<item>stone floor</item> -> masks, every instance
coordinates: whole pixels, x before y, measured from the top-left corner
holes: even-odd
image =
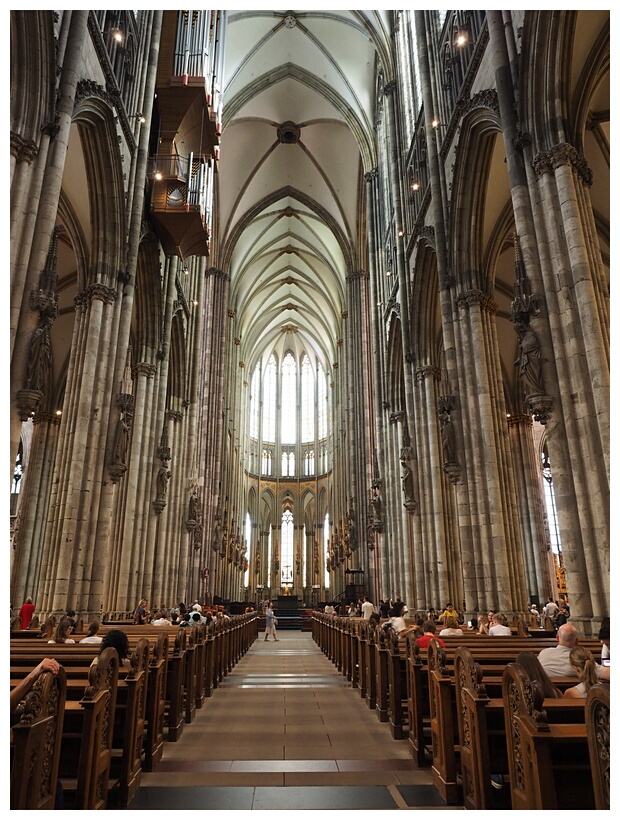
[[[406,740],[392,740],[388,723],[380,723],[358,694],[317,647],[310,633],[279,631],[279,642],[264,641],[262,634],[184,731],[178,743],[166,743],[163,758],[155,773],[143,773],[142,784],[129,809],[139,809],[320,810],[434,809],[455,810],[446,806],[431,783],[430,770],[415,769]]]

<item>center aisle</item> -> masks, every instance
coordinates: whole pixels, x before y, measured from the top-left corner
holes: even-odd
[[[388,723],[380,723],[358,694],[319,649],[309,633],[279,631],[279,642],[265,641],[263,632],[184,731],[178,743],[165,743],[163,759],[154,773],[143,773],[142,784],[129,809],[161,809],[282,810],[451,808],[445,805],[432,785],[430,770],[415,769],[406,740],[392,740]]]

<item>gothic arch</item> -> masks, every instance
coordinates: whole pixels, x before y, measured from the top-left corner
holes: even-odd
[[[450,263],[458,283],[465,290],[476,288],[488,293],[489,283],[484,280],[484,272],[480,270],[483,256],[483,227],[487,205],[487,187],[494,157],[495,142],[500,132],[498,114],[490,108],[476,108],[465,115],[461,124],[461,134],[457,150],[452,190],[451,211],[453,215],[453,257]]]
[[[11,122],[16,130],[15,135],[24,142],[39,147],[42,129],[53,122],[56,99],[56,56],[54,46],[55,41],[53,27],[54,12],[48,11],[32,11],[10,10],[11,45],[10,97],[11,111]]]
[[[137,361],[152,362],[157,351],[161,345],[161,336],[163,324],[162,303],[160,288],[160,260],[155,242],[147,238],[141,242],[139,249],[136,274],[136,282],[132,321],[136,340],[134,355]]]
[[[411,316],[415,318],[412,323],[411,337],[412,353],[418,366],[433,365],[438,364],[434,351],[434,341],[441,332],[441,317],[439,313],[439,297],[435,251],[426,240],[420,240],[417,245],[414,269],[411,308]]]
[[[98,96],[90,96],[77,101],[73,119],[77,125],[82,150],[89,194],[91,233],[91,246],[89,258],[90,284],[97,282],[116,291],[118,284],[118,272],[125,269],[125,236],[126,214],[122,165],[113,110],[107,101]]]
[[[393,412],[405,410],[405,398],[402,345],[402,331],[400,318],[394,312],[391,317],[388,343],[386,377],[386,391],[390,408]]]

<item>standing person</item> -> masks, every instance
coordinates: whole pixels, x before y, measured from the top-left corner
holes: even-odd
[[[33,615],[35,610],[35,606],[32,601],[32,597],[27,597],[26,601],[22,605],[19,611],[19,616],[21,620],[22,625],[22,629],[28,629]]]
[[[363,602],[361,608],[362,612],[362,616],[364,620],[369,620],[371,615],[374,610],[374,606],[369,600],[367,596],[364,596]]]
[[[134,613],[134,623],[142,625],[148,623],[148,601],[145,599],[141,599]]]
[[[556,618],[558,614],[559,610],[558,606],[550,596],[547,603],[543,609],[543,617],[548,617],[552,622],[555,627]]]
[[[273,636],[274,641],[278,641],[276,633],[277,618],[276,618],[272,607],[271,602],[269,602],[267,610],[265,614],[266,620],[265,636],[264,640],[267,641],[269,634]]]
[[[389,617],[390,604],[389,600],[380,600],[379,610],[381,617],[385,618]]]

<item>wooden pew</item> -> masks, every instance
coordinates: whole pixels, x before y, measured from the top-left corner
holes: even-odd
[[[65,808],[88,810],[106,809],[108,800],[113,732],[113,721],[111,717],[115,710],[118,675],[118,653],[110,648],[100,654],[88,672],[88,684],[80,701],[66,701],[59,774],[63,787]]]
[[[419,634],[416,627],[410,627],[397,634],[390,626],[388,632],[389,641],[388,646],[388,714],[392,738],[400,740],[407,736],[408,715],[407,662],[407,641],[410,634]]]
[[[149,641],[143,636],[135,644],[127,667],[121,667],[117,674],[114,708],[108,713],[113,725],[108,801],[118,807],[126,807],[133,797],[140,783],[145,736],[148,672]],[[99,645],[55,645],[54,655],[66,672],[68,699],[77,700],[89,682],[91,663],[98,658]],[[19,658],[26,661],[26,668],[30,667],[32,655],[14,652],[12,656],[12,676],[19,675]],[[45,652],[41,646],[37,652]],[[106,648],[101,655],[108,653]]]
[[[41,674],[16,711],[18,721],[12,728],[12,752],[10,786],[10,810],[41,810],[54,809],[55,805],[66,697],[66,678],[62,666],[56,676],[47,671]]]
[[[585,722],[581,724],[550,724],[544,708],[540,688],[532,684],[520,665],[515,663],[507,665],[503,677],[503,690],[505,721],[508,732],[508,752],[512,809],[570,809],[595,809],[595,801],[587,734]]]
[[[586,721],[589,751],[593,782],[596,810],[610,810],[610,781],[611,777],[610,762],[610,691],[609,686],[601,684],[590,689],[586,702]]]
[[[482,666],[476,662],[468,649],[461,647],[456,651],[455,666],[455,686],[459,741],[459,767],[463,790],[463,804],[469,810],[512,809],[510,797],[508,756],[503,697],[491,698],[485,684]],[[543,703],[550,723],[584,723],[584,701],[560,698],[546,698]],[[499,791],[491,786],[491,775],[502,775],[506,786]],[[572,683],[566,679],[569,687]]]

